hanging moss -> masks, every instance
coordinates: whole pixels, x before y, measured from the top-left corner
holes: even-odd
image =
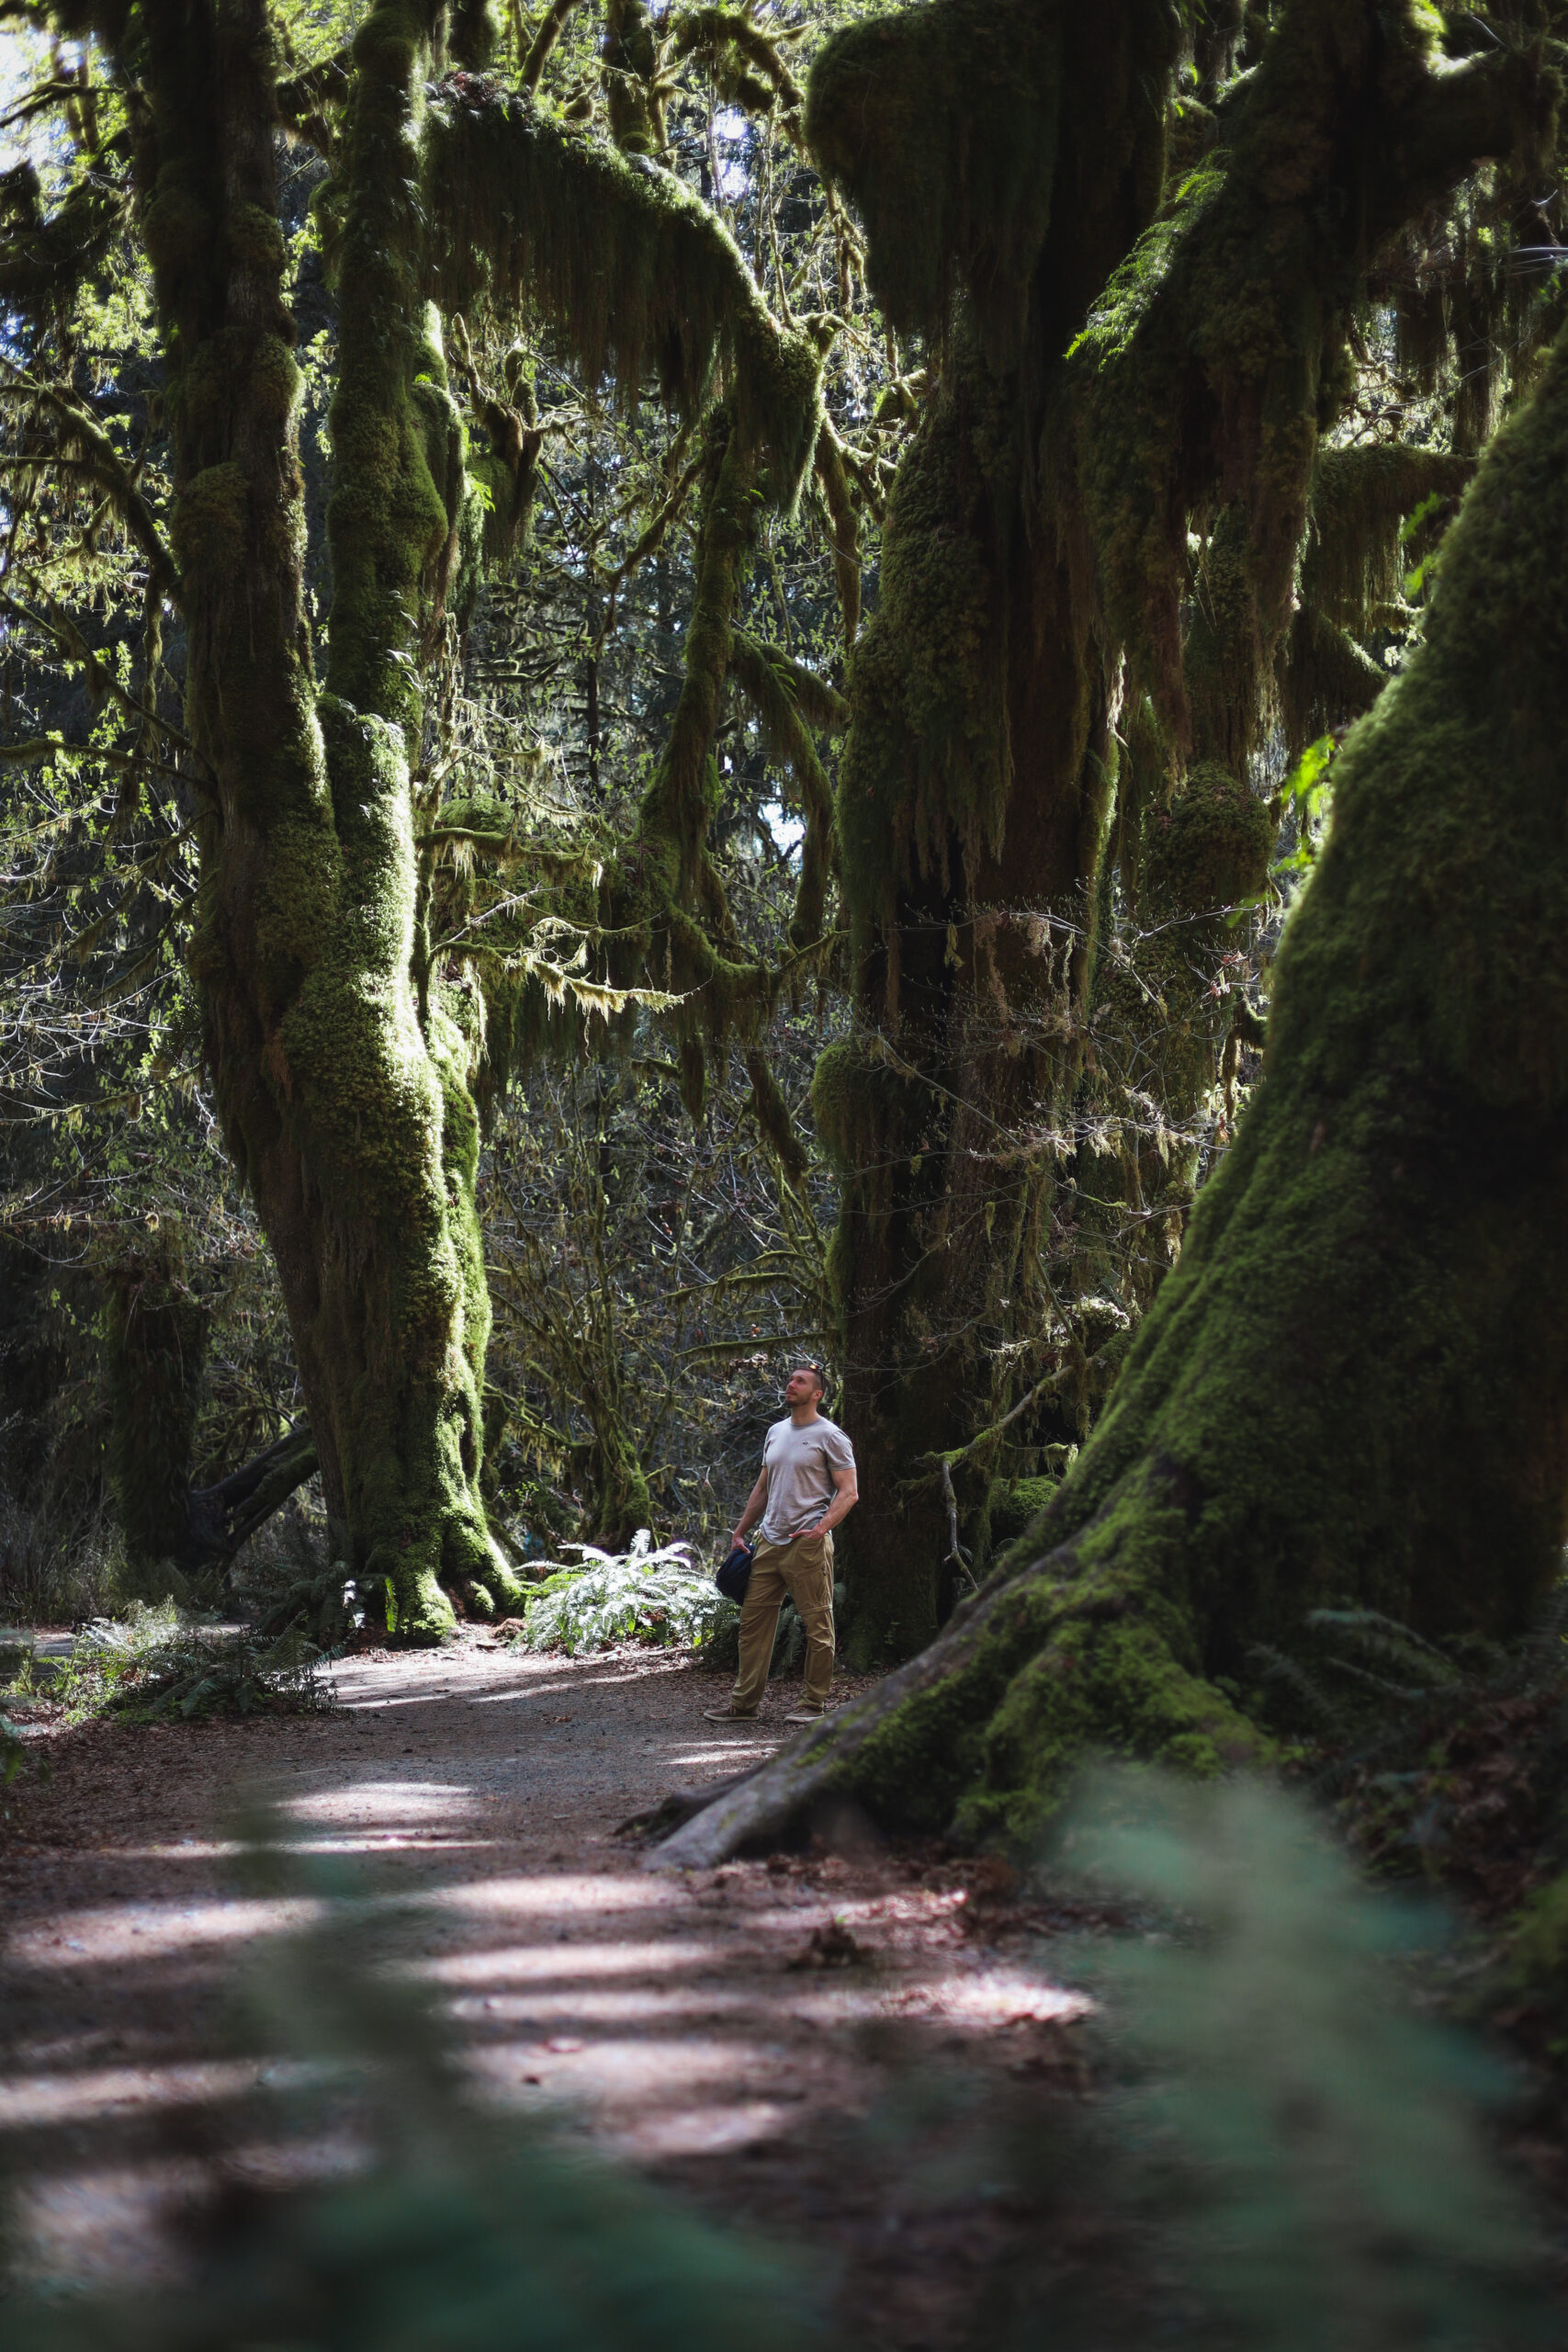
[[[1445,285],[1440,278],[1419,275],[1398,289],[1395,310],[1395,356],[1399,372],[1420,392],[1431,394],[1437,388],[1451,349]]]
[[[1321,429],[1332,420],[1343,381],[1338,351],[1359,271],[1382,237],[1483,158],[1512,145],[1529,111],[1531,69],[1506,54],[1447,67],[1436,53],[1436,20],[1421,0],[1378,11],[1359,0],[1326,0],[1283,10],[1258,66],[1225,107],[1220,141],[1112,279],[1076,348],[1043,463],[1067,513],[1082,508],[1116,639],[1138,650],[1141,667],[1183,741],[1190,724],[1181,665],[1180,604],[1187,586],[1189,514],[1239,500],[1247,516],[1247,565],[1261,651],[1271,659],[1288,619]],[[1341,132],[1352,95],[1380,120],[1380,138],[1348,158]]]
[[[763,644],[736,630],[731,639],[730,671],[761,724],[771,755],[788,766],[805,823],[801,875],[788,936],[796,949],[808,945],[821,935],[829,875],[833,854],[833,807],[831,790],[810,731],[810,724],[842,727],[848,708],[830,684],[792,660],[777,646]]]
[[[1107,178],[1121,171],[1128,123],[1137,117],[1142,219],[1156,202],[1164,158],[1163,108],[1157,96],[1174,54],[1174,17],[1153,0],[1134,0],[1111,20],[1057,0],[931,0],[930,5],[864,21],[837,35],[817,57],[808,89],[805,133],[827,176],[845,190],[868,229],[868,281],[893,323],[904,332],[942,332],[955,290],[966,293],[987,357],[998,367],[1018,360],[1027,342],[1032,293],[1051,230],[1059,150],[1074,210],[1091,209]],[[1064,95],[1093,90],[1092,119],[1064,113]],[[1126,107],[1129,80],[1142,105]]]
[[[1390,607],[1401,605],[1404,576],[1411,567],[1401,527],[1419,509],[1439,509],[1447,520],[1475,469],[1472,458],[1394,445],[1322,449],[1314,463],[1311,489],[1309,537],[1303,568],[1302,600],[1328,619],[1357,632],[1381,625]]]
[[[1308,604],[1294,616],[1276,669],[1277,707],[1287,755],[1292,758],[1328,731],[1344,727],[1369,709],[1388,682],[1388,673],[1370,657],[1348,632],[1325,617]]]
[[[1016,356],[1021,343],[1029,284],[1049,226],[1062,82],[1061,9],[1037,0],[931,0],[933,5],[862,22],[837,36],[818,55],[809,83],[805,134],[826,175],[850,197],[867,229],[869,285],[890,321],[900,332],[941,332],[959,285],[972,295],[986,346],[1000,360]]]
[[[1000,507],[1005,514],[1015,478],[1010,407],[970,342],[961,338],[941,402],[920,428],[898,471],[886,519],[879,608],[857,645],[851,679],[854,715],[841,765],[838,811],[848,902],[860,952],[893,918],[898,889],[920,874],[972,882],[982,857],[1000,854],[1012,772],[1007,702],[1008,633],[994,558]]]
[[[1218,762],[1239,778],[1273,718],[1266,687],[1269,682],[1249,559],[1249,520],[1246,506],[1237,500],[1225,507],[1216,520],[1195,567],[1190,616],[1183,648],[1183,673],[1188,701],[1190,749],[1200,762]]]
[[[1115,816],[1115,854],[1117,869],[1131,909],[1138,910],[1142,899],[1142,854],[1145,819],[1169,797],[1173,778],[1173,750],[1146,694],[1136,694],[1122,713],[1119,729]]]
[[[429,283],[447,311],[467,310],[482,295],[508,316],[526,301],[538,311],[592,382],[610,379],[629,406],[650,374],[666,400],[689,417],[705,405],[721,365],[731,419],[748,447],[766,458],[772,499],[791,509],[816,446],[820,418],[819,349],[808,335],[778,329],[741,254],[718,219],[672,173],[598,140],[564,130],[525,101],[467,78],[446,90],[432,112],[425,161],[434,225]]]

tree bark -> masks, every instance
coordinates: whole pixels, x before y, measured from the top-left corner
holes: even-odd
[[[298,1425],[253,1459],[205,1489],[191,1487],[192,1453],[212,1311],[184,1280],[176,1244],[166,1242],[105,1269],[101,1335],[110,1419],[107,1464],[130,1569],[145,1598],[164,1598],[170,1588],[224,1563],[320,1466],[309,1428]]]
[[[919,10],[840,36],[814,74],[807,136],[868,211],[874,280],[910,327],[948,286],[917,278],[922,227],[883,190],[896,175],[876,95],[907,72],[925,83],[939,72],[923,45],[952,38],[951,107],[1003,107],[993,135],[1019,141],[1008,162],[1048,220],[1011,304],[993,312],[1003,232],[983,238],[969,310],[953,332],[939,393],[903,463],[887,512],[879,606],[855,649],[839,805],[844,897],[855,941],[855,1034],[823,1057],[813,1093],[819,1131],[842,1176],[842,1204],[830,1262],[842,1318],[843,1418],[856,1447],[863,1498],[844,1549],[852,1610],[847,1645],[859,1665],[917,1650],[932,1636],[953,1574],[946,1505],[932,1457],[962,1447],[1010,1401],[998,1346],[1050,1321],[1042,1279],[1050,1161],[1018,1148],[1021,1128],[1057,1106],[1077,1075],[1111,780],[1116,671],[1090,642],[1071,548],[1038,526],[1037,444],[1056,367],[1099,289],[1147,221],[1160,189],[1169,27],[1154,12],[1021,11],[1003,3],[993,13],[1009,40],[1030,43],[1034,110],[1014,124],[990,75],[1011,78],[1011,50],[983,51],[961,10]],[[988,1464],[959,1470],[959,1498],[971,1529],[986,1496]],[[1074,199],[1051,212],[1052,174]],[[907,26],[912,67],[896,47]],[[1092,87],[1093,115],[1074,106]]]
[[[303,601],[304,512],[296,443],[299,392],[276,202],[272,47],[264,0],[187,9],[160,3],[146,12],[153,126],[143,160],[144,219],[169,360],[178,548],[189,628],[188,719],[216,783],[201,818],[203,879],[192,965],[201,986],[210,1069],[229,1144],[249,1182],[280,1272],[334,1535],[347,1566],[400,1635],[430,1639],[453,1624],[452,1590],[485,1614],[519,1589],[490,1536],[479,1496],[479,1391],[489,1317],[473,1195],[479,1132],[466,1072],[477,1017],[464,993],[425,972],[418,922],[411,765],[420,756],[419,635],[448,569],[462,475],[461,437],[420,296],[417,122],[438,16],[382,2],[355,40],[355,93],[341,180],[340,384],[332,416],[337,469],[330,517],[335,589],[327,693],[315,684]]]
[[[942,390],[903,463],[886,517],[879,609],[856,648],[839,805],[845,898],[856,937],[855,1035],[823,1058],[813,1100],[844,1189],[831,1261],[842,1318],[845,1420],[860,1459],[863,1498],[846,1544],[850,1654],[863,1666],[919,1648],[957,1584],[939,1467],[948,1456],[965,1526],[983,1530],[990,1457],[972,1442],[1006,1414],[1054,1331],[1074,1345],[1076,1302],[1050,1295],[1044,1254],[1075,1085],[1089,1069],[1109,837],[1123,735],[1146,691],[1163,707],[1184,838],[1167,891],[1177,1115],[1212,1088],[1221,1041],[1190,974],[1224,946],[1212,912],[1260,888],[1271,848],[1246,777],[1286,630],[1316,449],[1351,301],[1376,243],[1484,153],[1505,151],[1538,98],[1520,58],[1438,70],[1426,13],[1359,0],[1299,0],[1280,14],[1261,63],[1222,124],[1220,146],[1128,261],[1161,196],[1169,26],[1156,12],[935,4],[840,34],[814,70],[807,134],[867,221],[871,278],[898,325],[949,326]],[[1183,647],[1182,610],[1198,586],[1206,621]],[[1202,582],[1193,583],[1189,531],[1211,533]]]
[[[1568,912],[1562,752],[1568,718],[1568,344],[1558,344],[1535,397],[1497,436],[1448,539],[1424,643],[1343,751],[1325,854],[1288,927],[1279,959],[1265,1078],[1226,1159],[1198,1200],[1188,1244],[1140,1332],[1106,1417],[1042,1521],[926,1654],[676,1832],[657,1858],[703,1863],[771,1837],[826,1793],[853,1797],[886,1823],[950,1827],[964,1838],[1026,1839],[1088,1742],[1210,1771],[1265,1748],[1253,1646],[1288,1634],[1314,1605],[1365,1604],[1432,1635],[1517,1633],[1557,1574],[1568,1514]]]

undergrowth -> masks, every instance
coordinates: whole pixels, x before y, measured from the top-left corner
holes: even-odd
[[[629,1553],[615,1555],[583,1544],[563,1547],[581,1555],[578,1562],[553,1566],[530,1593],[521,1641],[535,1651],[556,1650],[573,1656],[629,1642],[704,1649],[739,1619],[739,1611],[718,1592],[712,1577],[694,1564],[689,1545],[678,1543],[654,1549],[649,1531],[639,1530]]]
[[[1568,1584],[1559,1588],[1529,1636],[1510,1646],[1472,1641],[1436,1645],[1404,1625],[1366,1609],[1317,1610],[1307,1618],[1299,1645],[1254,1653],[1278,1713],[1300,1736],[1299,1770],[1334,1807],[1356,1851],[1381,1874],[1395,1878],[1418,1875],[1450,1889],[1485,1918],[1504,1918],[1543,1879],[1568,1861]]]
[[[270,1640],[252,1627],[209,1625],[181,1613],[174,1603],[132,1603],[123,1623],[96,1618],[79,1636],[73,1655],[44,1679],[29,1650],[23,1657],[9,1695],[13,1701],[45,1701],[68,1726],[101,1717],[141,1722],[320,1711],[333,1703],[321,1670],[328,1657],[293,1626]]]
[[[1519,2086],[1474,2036],[1424,2015],[1411,1972],[1441,1948],[1450,1929],[1440,1906],[1367,1887],[1319,1812],[1299,1795],[1254,1779],[1207,1786],[1125,1770],[1089,1781],[1059,1834],[1051,1877],[1111,1892],[1127,1907],[1132,1930],[1086,1951],[1083,1970],[1101,2003],[1101,2095],[1076,2125],[1027,2115],[1013,2163],[1048,2209],[1033,2272],[1016,2278],[987,2335],[1006,2352],[1046,2340],[1056,2352],[1192,2346],[1205,2352],[1383,2352],[1395,2346],[1469,2352],[1561,2342],[1562,2311],[1551,2287],[1551,2250],[1524,2190],[1497,2155],[1493,2126]],[[1087,2208],[1100,2241],[1094,2259],[1065,2274],[1063,2253]],[[1140,2290],[1122,2302],[1117,2267],[1131,2264]]]
[[[83,1507],[62,1532],[60,1505],[28,1504],[7,1485],[0,1487],[0,1620],[15,1624],[70,1626],[107,1611],[122,1600],[126,1577],[123,1541],[117,1524],[106,1509]]]

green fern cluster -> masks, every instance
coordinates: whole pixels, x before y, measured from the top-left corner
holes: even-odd
[[[1202,1789],[1146,1774],[1115,1773],[1090,1783],[1068,1825],[1063,1855],[1132,1907],[1135,1928],[1093,1964],[1111,2021],[1113,2069],[1093,2188],[1122,2209],[1155,2297],[1146,2332],[1105,2333],[1091,2295],[1044,2292],[1053,2352],[1158,2343],[1234,2352],[1390,2352],[1390,2347],[1506,2347],[1561,2341],[1562,2313],[1548,2289],[1544,2240],[1486,2136],[1485,2117],[1511,2089],[1507,2075],[1474,2041],[1417,2012],[1404,1972],[1442,1930],[1438,1917],[1367,1890],[1322,1821],[1302,1799],[1254,1780]]]

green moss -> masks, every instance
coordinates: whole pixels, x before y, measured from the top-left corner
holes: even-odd
[[[286,240],[276,216],[257,205],[242,203],[229,208],[223,220],[223,239],[231,260],[237,266],[279,277],[285,268],[287,258]]]
[[[192,478],[175,502],[171,536],[182,568],[213,583],[232,583],[245,554],[250,517],[250,482],[240,464],[231,461],[208,468]]]
[[[466,81],[445,93],[430,121],[425,166],[434,226],[429,283],[447,311],[468,310],[481,296],[508,316],[529,303],[562,340],[592,381],[609,379],[629,406],[651,373],[665,398],[688,416],[703,409],[722,366],[730,416],[747,447],[765,458],[772,501],[792,508],[815,448],[820,422],[819,351],[809,336],[778,329],[748,266],[720,220],[673,175],[643,156],[627,157],[607,143],[562,130],[527,101]]]
[[[1146,821],[1143,867],[1151,904],[1185,914],[1212,914],[1257,897],[1263,889],[1279,830],[1268,804],[1226,769],[1210,761],[1195,767],[1166,807],[1153,811]],[[1193,943],[1188,938],[1180,950],[1190,956]]]
[[[1052,1501],[1061,1482],[1058,1476],[1046,1476],[994,1483],[989,1496],[989,1526],[993,1551],[999,1551],[1026,1534]]]
[[[945,1831],[961,1844],[1030,1847],[1089,1748],[1106,1749],[1205,1776],[1267,1757],[1268,1742],[1203,1676],[1190,1617],[1146,1577],[1148,1531],[1136,1510],[1122,1508],[1032,1576],[1016,1579],[988,1603],[970,1603],[980,1623],[972,1636],[955,1627],[948,1640],[958,1651],[947,1672],[909,1697],[846,1758],[838,1782],[887,1825]],[[1049,1516],[1037,1537],[1045,1545],[1055,1532]]]

